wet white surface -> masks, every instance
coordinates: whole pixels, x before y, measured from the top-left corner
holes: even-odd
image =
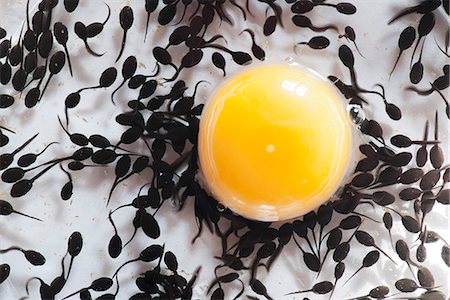
[[[80,255],[76,258],[69,281],[60,295],[64,296],[91,283],[93,279],[103,276],[111,276],[119,265],[128,260],[137,257],[142,249],[153,243],[165,243],[165,248],[177,254],[183,274],[189,277],[200,264],[202,270],[195,289],[195,298],[205,298],[205,292],[213,277],[213,269],[219,261],[213,258],[221,253],[220,239],[206,231],[192,246],[191,241],[197,230],[192,204],[180,212],[166,203],[156,216],[162,229],[161,239],[151,240],[140,231],[134,240],[115,261],[107,255],[107,244],[114,232],[107,219],[110,210],[133,199],[150,174],[143,173],[120,186],[114,193],[109,208],[105,204],[114,176],[113,166],[104,168],[89,168],[74,175],[74,195],[69,202],[60,201],[60,189],[68,178],[57,168],[38,181],[32,191],[24,197],[13,199],[9,196],[9,187],[0,182],[0,198],[14,203],[14,208],[45,220],[38,223],[17,215],[0,218],[0,249],[18,245],[25,249],[33,249],[45,254],[47,261],[43,267],[34,267],[25,261],[21,253],[13,252],[0,255],[0,262],[10,262],[12,269],[8,283],[0,286],[0,298],[4,300],[16,299],[26,296],[25,285],[31,274],[48,281],[60,274],[60,261],[67,249],[67,239],[74,230],[83,233],[84,246]],[[61,145],[50,148],[45,157],[62,156],[73,148],[57,121],[57,115],[63,116],[65,95],[79,88],[95,84],[101,72],[112,64],[116,57],[121,37],[121,28],[117,26],[119,9],[126,3],[135,7],[135,24],[129,32],[129,39],[122,60],[132,53],[137,56],[142,74],[150,74],[155,66],[151,51],[154,46],[164,40],[170,29],[160,27],[153,14],[146,44],[142,44],[146,15],[144,10],[138,11],[142,1],[118,1],[110,1],[112,16],[100,38],[92,41],[90,46],[100,52],[107,52],[102,58],[94,58],[87,54],[81,41],[71,32],[68,44],[76,78],[71,78],[66,68],[50,84],[44,100],[30,111],[23,106],[24,95],[16,94],[14,109],[0,110],[0,124],[16,131],[11,144],[0,151],[7,151],[39,132],[29,149],[38,151],[52,141],[59,141]],[[441,137],[444,145],[448,145],[448,121],[444,116],[444,104],[434,93],[427,101],[403,90],[408,83],[407,70],[411,53],[403,56],[392,78],[388,81],[388,74],[397,55],[397,40],[401,29],[418,21],[418,16],[412,16],[388,28],[387,21],[403,2],[410,4],[414,1],[357,1],[358,13],[352,16],[341,16],[325,8],[316,10],[314,20],[319,24],[335,23],[341,28],[348,24],[356,29],[358,45],[365,59],[355,53],[356,66],[361,86],[371,88],[376,82],[385,84],[387,97],[402,109],[405,118],[398,122],[387,119],[380,98],[368,97],[373,104],[366,108],[367,117],[383,121],[386,136],[407,132],[416,139],[421,139],[424,121],[433,119],[436,110],[441,111]],[[267,52],[267,60],[276,62],[291,57],[324,75],[333,74],[349,82],[348,72],[336,57],[338,45],[345,42],[333,36],[330,49],[319,52],[305,48],[291,49],[294,43],[307,40],[316,34],[308,30],[295,28],[287,18],[284,30],[278,27],[272,37],[256,36]],[[126,107],[126,102],[136,96],[123,88],[117,95],[117,106],[110,105],[110,90],[87,91],[82,93],[81,105],[72,111],[71,132],[82,132],[87,135],[98,133],[119,139],[123,129],[110,118]],[[343,288],[339,286],[333,296],[337,299],[362,296],[376,285],[386,284],[394,291],[394,280],[410,275],[406,265],[400,261],[390,247],[386,232],[377,224],[366,222],[363,227],[375,237],[381,247],[388,249],[398,262],[397,266],[384,257],[372,268],[365,270]],[[269,274],[261,269],[258,276],[267,286],[269,293],[277,299],[293,299],[295,296],[284,296],[287,292],[310,288],[317,276],[304,268],[301,254],[291,241]],[[75,21],[91,22],[104,19],[108,10],[102,1],[82,1],[76,13],[68,16],[60,6],[53,18],[64,20],[70,29]],[[207,78],[211,85],[202,84],[199,93],[201,101],[206,101],[214,86],[220,82],[221,71],[215,69],[206,58],[199,66],[191,71],[183,71],[182,76],[188,83]],[[21,25],[25,10],[25,1],[0,0],[0,25],[13,34]],[[437,285],[444,291],[448,290],[449,270],[440,259],[440,247],[429,247],[426,265],[433,270]],[[121,283],[119,299],[125,299],[137,292],[135,278],[145,270],[146,264],[130,264],[119,275]],[[440,36],[430,37],[423,58],[427,74],[440,74],[445,60],[436,58],[437,49],[431,41],[443,37],[441,32]],[[430,227],[445,236],[449,233],[449,208],[441,206],[427,217]],[[249,40],[238,36],[243,27],[233,27],[224,23],[217,31],[227,36],[229,48],[242,49],[249,48]],[[124,240],[131,236],[133,211],[124,209],[115,215],[115,222]],[[346,261],[348,269],[357,270],[367,249],[360,246],[361,253],[352,249]],[[334,262],[330,259],[318,279],[333,280]],[[395,227],[392,232],[394,239],[402,238],[413,239],[400,227]],[[30,282],[30,299],[38,299],[38,282]],[[255,29],[261,25],[261,20],[252,17],[245,26]],[[227,58],[228,74],[232,74],[238,68]],[[402,212],[411,212],[409,203],[401,202],[399,207]],[[443,13],[439,22],[446,25]],[[342,284],[352,272],[346,272]],[[368,207],[367,214],[374,215]],[[431,79],[425,78],[423,84]]]

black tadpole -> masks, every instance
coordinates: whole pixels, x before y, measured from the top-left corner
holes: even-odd
[[[117,228],[112,219],[112,211],[108,214],[108,218],[114,230],[114,234],[112,238],[110,240],[108,247],[108,252],[110,257],[112,258],[116,258],[119,256],[123,249],[122,240],[118,234],[118,232]]]
[[[4,200],[0,200],[0,215],[6,216],[12,214],[16,214],[36,220],[41,221],[42,221],[41,219],[28,215],[18,211],[14,210],[11,204],[8,202]]]
[[[317,26],[313,25],[310,19],[307,17],[303,15],[295,15],[291,18],[293,22],[296,26],[304,28],[308,28],[314,31],[315,32],[324,32],[328,30],[331,30],[338,31],[338,29],[335,25],[329,24],[331,25]]]
[[[295,45],[306,45],[313,49],[314,49],[318,50],[327,48],[330,44],[330,43],[329,39],[324,36],[314,36],[316,37],[312,37],[308,42],[300,42]]]
[[[391,72],[390,71],[390,76],[392,75],[398,63],[401,56],[404,51],[412,46],[416,37],[416,32],[414,28],[415,27],[410,26],[406,28],[405,28],[400,35],[398,42],[398,46],[400,50],[400,51],[397,58],[393,68]]]
[[[254,56],[259,60],[263,61],[265,58],[265,52],[260,46],[256,44],[255,37],[255,35],[253,31],[249,29],[245,29],[241,34],[244,32],[250,33],[249,34],[252,40],[252,46],[251,50]]]
[[[297,291],[286,294],[287,295],[299,294],[300,293],[312,292],[316,294],[327,294],[332,291],[334,287],[333,283],[332,283],[328,281],[324,281],[317,283],[310,289]]]
[[[120,22],[120,24],[123,30],[123,38],[121,44],[121,46],[116,62],[119,60],[124,50],[126,41],[127,33],[133,24],[134,20],[133,10],[130,6],[126,6],[122,8],[122,9],[119,16]]]
[[[61,71],[65,64],[66,60],[65,54],[63,51],[59,51],[57,52],[51,56],[48,67],[49,69],[50,74],[48,78],[40,95],[39,101],[42,99],[48,85],[53,76],[57,74]]]
[[[425,0],[413,7],[406,8],[391,19],[388,24],[390,24],[399,19],[407,15],[415,13],[426,14],[424,13],[429,13],[438,8],[441,4],[441,0]],[[446,0],[444,0],[445,3]]]
[[[67,12],[71,13],[71,12],[75,11],[78,6],[79,2],[79,0],[64,0],[64,6]]]
[[[346,37],[347,40],[351,41],[354,45],[357,51],[361,56],[361,57],[365,58],[360,51],[358,46],[356,43],[356,36],[355,32],[353,28],[349,26],[346,26],[345,29],[345,34],[343,36]],[[340,34],[339,38],[340,37],[342,36]]]
[[[19,251],[23,253],[27,261],[31,263],[32,265],[36,266],[40,266],[45,264],[46,260],[44,256],[38,252],[37,252],[33,250],[25,250],[21,248],[14,246],[13,246],[6,249],[0,250],[0,254],[5,253],[12,251]]]
[[[68,36],[68,30],[66,26],[62,23],[57,21],[54,25],[54,34],[56,39],[59,44],[63,46],[67,59],[70,73],[73,78],[73,73],[72,66],[67,46]]]
[[[158,5],[159,0],[145,0],[145,8],[147,15],[146,23],[146,27],[144,39],[144,43],[145,43],[148,31],[148,29],[150,18],[150,14],[154,12],[156,9]]]
[[[212,55],[212,61],[215,67],[223,71],[223,74],[224,78],[226,76],[226,72],[225,69],[226,63],[224,58],[223,55],[218,52],[214,52]]]
[[[348,283],[353,277],[359,273],[362,269],[367,268],[372,266],[379,260],[380,252],[376,250],[374,250],[370,252],[364,257],[362,264],[347,280],[344,284],[344,285]]]

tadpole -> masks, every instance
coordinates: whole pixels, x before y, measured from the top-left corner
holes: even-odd
[[[376,250],[374,250],[365,255],[362,264],[347,280],[344,284],[344,285],[350,281],[353,277],[359,273],[362,269],[367,268],[372,266],[379,260],[380,252]]]
[[[13,246],[6,249],[0,250],[0,254],[5,253],[12,251],[19,251],[23,253],[25,257],[26,260],[30,263],[35,266],[40,266],[45,264],[46,260],[44,256],[40,253],[36,251],[32,250],[25,250],[21,248],[14,246]],[[0,201],[4,201],[2,200],[0,200]]]
[[[64,0],[64,6],[67,12],[71,13],[71,12],[75,11],[78,6],[79,2],[79,0]]]
[[[269,16],[265,21],[263,27],[263,32],[265,36],[269,36],[275,31],[277,23],[277,18],[274,16]]]
[[[253,31],[249,29],[246,29],[242,32],[248,32],[251,37],[252,41],[252,45],[251,50],[254,56],[259,60],[263,61],[265,58],[265,52],[260,46],[256,44],[255,37],[255,35]]]
[[[54,25],[54,34],[56,39],[59,44],[63,46],[67,59],[70,73],[73,78],[73,72],[70,58],[69,53],[67,48],[68,34],[68,30],[66,26],[62,23],[57,21]]]
[[[108,216],[108,218],[114,230],[114,234],[112,238],[110,240],[108,247],[108,252],[110,257],[113,258],[117,258],[120,254],[123,248],[122,244],[122,240],[118,234],[117,228],[112,219],[112,212],[110,212]]]
[[[414,27],[410,26],[406,28],[405,28],[400,35],[398,42],[398,46],[400,50],[400,51],[397,58],[393,68],[390,73],[390,77],[392,75],[396,67],[403,52],[411,47],[416,37],[416,32]]]
[[[146,24],[146,28],[144,38],[144,43],[145,43],[148,31],[149,24],[150,18],[150,14],[154,12],[156,9],[158,5],[159,1],[157,0],[145,0],[145,8],[147,15]]]
[[[34,163],[38,157],[39,156],[45,152],[51,145],[57,144],[57,142],[52,142],[45,146],[44,149],[37,153],[30,153],[20,156],[17,162],[18,166],[23,167],[27,167]]]
[[[331,29],[337,31],[338,31],[338,29],[335,25],[331,24],[322,26],[316,26],[312,24],[311,20],[307,17],[303,15],[294,15],[292,18],[293,23],[297,26],[303,28],[308,28],[314,31],[315,32],[324,32]]]
[[[53,76],[58,74],[61,71],[65,64],[66,59],[65,54],[63,51],[59,51],[54,54],[53,54],[51,58],[48,66],[50,74],[48,78],[40,95],[39,101],[42,99],[48,85]]]
[[[212,55],[212,61],[215,67],[223,71],[223,75],[225,78],[226,74],[225,67],[226,63],[224,58],[223,55],[218,52],[214,52]]]
[[[429,13],[438,8],[441,4],[441,0],[424,0],[415,6],[406,8],[392,18],[388,23],[389,24],[390,24],[399,19],[410,14],[416,13],[423,14]]]
[[[356,35],[354,29],[350,26],[346,26],[345,29],[345,35],[344,35],[347,39],[347,40],[351,41],[354,45],[357,51],[361,56],[361,57],[365,58],[360,51],[359,48],[356,43]]]
[[[122,9],[119,16],[120,24],[123,30],[123,38],[121,43],[121,47],[117,58],[115,62],[117,62],[120,58],[124,50],[126,41],[127,33],[133,24],[134,20],[133,10],[130,6],[126,6],[122,8]]]
[[[0,215],[5,216],[12,214],[16,214],[39,221],[43,221],[41,219],[31,216],[15,210],[14,209],[10,203],[4,200],[0,200]],[[1,250],[0,252],[1,254]]]
[[[324,36],[314,36],[316,37],[312,37],[308,42],[300,42],[295,45],[306,45],[313,49],[314,49],[318,50],[327,48],[330,44],[330,43],[329,39]]]

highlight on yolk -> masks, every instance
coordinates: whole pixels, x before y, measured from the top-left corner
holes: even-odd
[[[340,186],[346,173],[350,158],[352,144],[351,125],[343,102],[332,85],[308,69],[285,65],[264,65],[246,69],[222,84],[207,104],[201,118],[198,145],[199,157],[202,180],[207,190],[224,206],[247,218],[265,221],[285,220],[306,214],[328,200]]]

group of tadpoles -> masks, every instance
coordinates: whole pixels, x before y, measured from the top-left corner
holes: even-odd
[[[73,133],[69,128],[70,113],[80,102],[84,90],[111,89],[116,82],[120,71],[114,65],[121,60],[126,45],[127,36],[134,23],[133,7],[125,6],[119,12],[118,21],[123,33],[115,63],[103,71],[97,83],[70,93],[65,99],[65,122],[58,117],[59,125],[76,148],[72,154],[41,163],[39,159],[54,142],[49,144],[39,152],[20,154],[36,139],[37,133],[9,153],[0,153],[1,182],[11,185],[10,196],[16,198],[28,195],[37,180],[58,165],[68,180],[61,189],[60,198],[65,201],[72,198],[74,186],[71,174],[91,167],[114,166],[115,178],[108,197],[108,204],[114,191],[122,182],[150,168],[153,174],[150,182],[140,188],[138,195],[129,202],[110,211],[108,218],[114,233],[107,246],[110,258],[117,259],[131,242],[140,228],[149,239],[163,237],[156,215],[163,204],[169,201],[176,203],[181,210],[186,202],[192,201],[199,230],[192,243],[199,237],[204,226],[220,238],[222,249],[208,292],[213,300],[231,297],[225,286],[239,287],[234,299],[242,298],[248,287],[257,295],[272,299],[260,276],[262,267],[269,272],[287,244],[291,242],[300,250],[305,268],[318,277],[323,275],[325,265],[334,264],[334,279],[315,282],[311,287],[288,293],[293,294],[309,293],[332,296],[344,274],[350,273],[342,286],[384,257],[397,264],[388,247],[384,247],[363,227],[366,222],[383,224],[392,247],[411,272],[412,278],[401,278],[395,281],[396,294],[383,284],[373,287],[367,294],[356,298],[377,299],[401,295],[419,296],[423,299],[444,299],[445,295],[439,290],[432,272],[426,265],[428,243],[442,243],[441,258],[450,267],[450,249],[446,240],[427,225],[425,218],[436,206],[449,204],[450,167],[446,165],[439,135],[438,111],[434,120],[434,139],[428,139],[429,121],[425,123],[424,136],[420,138],[399,134],[391,137],[388,143],[381,124],[375,120],[363,119],[359,124],[361,132],[371,140],[359,148],[365,157],[359,161],[354,176],[337,200],[327,204],[297,220],[276,224],[257,222],[245,219],[220,206],[196,181],[198,169],[196,148],[199,120],[203,105],[196,105],[196,91],[202,81],[192,84],[182,80],[184,69],[193,69],[205,60],[207,51],[213,52],[209,61],[226,76],[227,55],[238,65],[249,65],[253,59],[265,60],[265,50],[257,42],[261,35],[269,37],[280,27],[284,28],[284,14],[290,10],[292,23],[298,28],[319,33],[333,32],[354,46],[357,53],[364,58],[357,44],[355,29],[347,24],[341,33],[335,24],[317,25],[314,20],[314,11],[332,9],[343,15],[354,15],[358,8],[349,2],[330,3],[325,0],[276,1],[266,0],[257,5],[266,5],[266,19],[258,30],[245,28],[240,33],[252,38],[249,51],[229,49],[225,33],[208,36],[212,22],[234,23],[229,10],[236,9],[245,20],[253,15],[253,3],[234,1],[145,0],[141,8],[146,12],[148,30],[152,13],[157,15],[157,22],[170,32],[166,46],[152,45],[152,53],[157,65],[153,74],[139,74],[137,57],[131,54],[123,60],[121,71],[122,80],[111,93],[112,104],[118,101],[117,91],[124,87],[139,94],[135,99],[128,101],[129,110],[116,116],[115,122],[126,127],[118,143],[101,134]],[[54,10],[59,8],[59,0],[41,0],[31,18],[28,0],[25,21],[14,47],[6,32],[0,27],[0,82],[24,96],[24,106],[37,109],[52,78],[59,75],[66,64],[72,77],[76,77],[69,54],[70,27],[54,18]],[[130,298],[134,300],[160,298],[191,298],[200,267],[187,280],[182,276],[174,253],[165,249],[165,245],[152,244],[141,251],[139,255],[118,267],[112,276],[95,279],[90,285],[68,294],[63,299],[78,295],[82,299],[91,299],[99,292],[101,300],[118,298],[121,269],[133,262],[144,263],[149,268],[136,279],[137,293]],[[359,85],[352,48],[345,44],[339,47],[337,56],[349,72],[351,83],[347,85],[338,76],[328,76],[350,103],[358,106],[371,105],[369,95],[380,97],[391,120],[398,121],[403,117],[401,108],[387,101],[383,85],[376,84],[380,91],[365,89]],[[420,83],[426,70],[422,62],[425,41],[436,25],[435,10],[443,8],[448,12],[448,2],[437,0],[425,0],[398,13],[389,23],[396,22],[410,14],[422,15],[417,28],[418,38],[411,57],[410,80],[413,85]],[[62,272],[50,282],[33,276],[26,284],[26,293],[32,280],[40,281],[39,293],[42,299],[54,299],[60,295],[69,278],[73,263],[82,250],[83,240],[80,232],[74,231],[68,239],[68,249],[61,261]],[[75,22],[73,32],[83,43],[88,54],[97,57],[105,55],[91,48],[90,40],[101,36],[107,22],[114,20],[110,7],[106,3],[107,15],[99,22],[85,24],[81,21]],[[426,98],[436,92],[446,103],[446,115],[450,118],[449,105],[444,93],[449,85],[449,65],[443,65],[443,74],[432,82],[428,91],[413,86],[406,88]],[[135,209],[132,236],[123,244],[123,236],[113,219],[115,212],[126,207]],[[416,41],[416,30],[412,24],[403,30],[398,41],[400,52],[391,73],[395,70],[400,57]],[[45,257],[38,252],[13,246],[0,250],[0,254],[15,251],[21,252],[32,265],[39,266],[46,262]],[[298,43],[294,47],[308,46],[311,50],[326,51],[332,44],[327,36],[319,35]],[[357,269],[349,273],[345,260],[353,250],[361,247],[369,248]],[[391,230],[398,224],[421,243],[416,248],[415,260],[409,255],[415,246],[406,235],[395,242]],[[17,211],[7,200],[0,200],[0,217],[15,214],[41,221],[36,217]],[[17,104],[16,97],[0,93],[0,112]],[[13,130],[0,125],[0,148],[9,144]],[[79,8],[79,0],[63,0],[65,12],[75,15]],[[413,215],[391,207],[399,200],[412,203]],[[0,283],[6,282],[12,270],[9,264],[0,264]],[[158,79],[160,69],[167,66],[174,70],[172,78]],[[149,153],[138,153],[128,150],[138,143],[144,143]],[[174,47],[184,47],[186,52],[178,61],[171,52]],[[442,48],[436,40],[440,53],[448,57],[448,33]],[[390,186],[401,186],[398,196],[386,190]],[[422,43],[418,60],[412,63],[420,42]],[[161,87],[161,83],[172,84],[169,93]],[[114,293],[107,292],[115,283],[117,287]],[[176,154],[176,160],[168,160],[169,154]],[[372,214],[382,212],[382,221]],[[359,210],[363,206],[371,206],[373,210]],[[187,94],[188,87],[196,88],[192,94]],[[246,293],[249,300],[258,298]],[[147,29],[143,38],[145,44],[148,34]],[[66,273],[67,255],[69,267]]]

